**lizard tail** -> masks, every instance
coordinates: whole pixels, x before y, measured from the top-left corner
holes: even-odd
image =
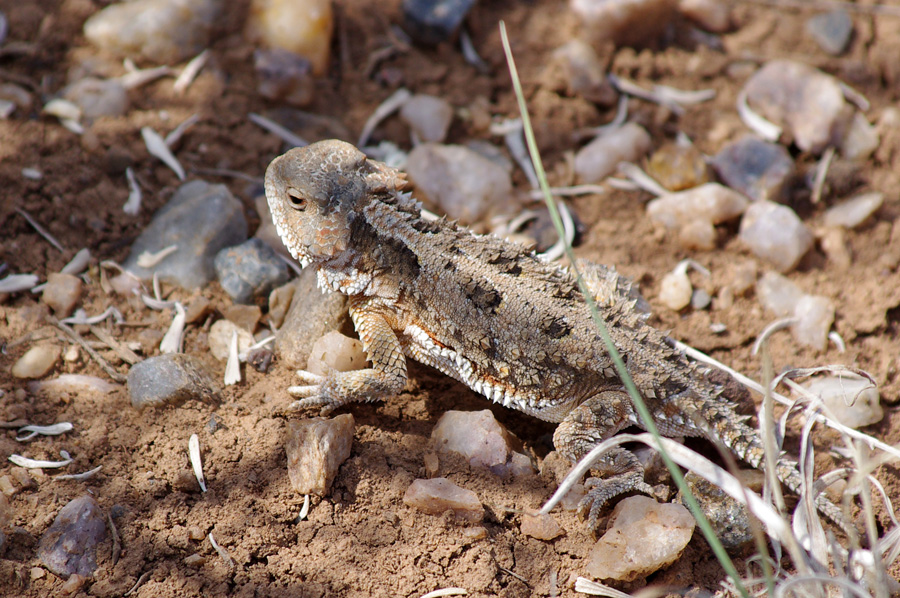
[[[737,457],[745,461],[756,469],[762,470],[765,464],[765,448],[757,431],[745,423],[745,417],[736,415],[731,405],[726,401],[703,401],[699,409],[700,421],[707,423],[706,433],[711,441],[724,443]],[[776,477],[794,494],[801,496],[804,488],[804,484],[796,463],[781,453],[776,462]],[[824,494],[820,493],[816,497],[814,502],[818,510],[829,519],[843,529],[845,533],[856,529],[839,506],[828,499]],[[684,412],[690,413],[691,409]]]

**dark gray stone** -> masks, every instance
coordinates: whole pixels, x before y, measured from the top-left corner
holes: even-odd
[[[807,34],[827,53],[833,55],[840,55],[846,50],[853,32],[853,22],[849,14],[843,10],[836,10],[831,12],[818,14],[808,19],[805,26]]]
[[[82,496],[71,501],[62,508],[54,521],[41,538],[38,550],[38,555],[42,563],[55,575],[66,578],[73,574],[90,577],[97,568],[96,553],[98,545],[106,539],[107,534],[105,517],[97,502],[91,496]]]
[[[215,256],[214,265],[219,281],[223,288],[236,303],[251,304],[255,299],[268,296],[271,291],[289,280],[289,270],[286,264],[267,243],[258,238],[253,238],[239,245],[224,249]]]
[[[743,193],[755,201],[766,200],[778,202],[782,201],[787,184],[795,174],[794,162],[788,152],[780,145],[764,141],[752,135],[748,135],[739,140],[724,147],[712,160],[712,165],[721,180],[728,186]]]
[[[426,45],[436,45],[450,38],[457,30],[473,5],[475,0],[404,0],[402,7],[404,19],[404,30],[415,40]]]
[[[246,240],[248,232],[242,205],[224,185],[213,185],[197,180],[182,185],[167,204],[156,213],[152,221],[135,242],[123,267],[146,281],[152,278],[155,271],[161,279],[187,289],[199,288],[215,278],[213,262],[215,255],[224,248],[236,245]],[[175,245],[179,248],[151,269],[137,266],[138,257],[145,252],[155,253],[171,245]]]
[[[211,373],[203,361],[193,356],[182,354],[167,354],[148,358],[134,365],[128,374],[127,387],[133,406],[142,409],[146,407],[181,402],[192,399],[206,399],[218,394],[217,386]]]
[[[289,367],[305,369],[314,342],[328,332],[342,329],[349,321],[347,297],[339,293],[324,294],[317,286],[317,272],[310,268],[303,271],[293,283],[295,288],[289,309],[282,326],[276,334],[274,349],[276,356]]]

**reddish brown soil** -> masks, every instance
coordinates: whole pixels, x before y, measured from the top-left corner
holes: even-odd
[[[123,551],[115,566],[110,562],[111,543],[105,543],[96,575],[79,593],[119,597],[141,580],[131,596],[417,596],[441,587],[462,586],[473,596],[574,595],[573,584],[594,541],[571,512],[555,513],[567,533],[550,543],[522,536],[514,510],[538,507],[553,492],[551,478],[505,480],[443,460],[441,474],[477,493],[489,511],[483,525],[472,527],[416,512],[400,500],[411,480],[425,475],[423,456],[434,421],[447,409],[482,409],[487,404],[465,388],[423,367],[412,366],[408,391],[384,404],[352,406],[357,425],[352,455],[342,467],[329,496],[314,501],[307,521],[296,522],[303,499],[289,488],[283,442],[287,419],[279,414],[292,373],[277,363],[267,376],[247,368],[245,382],[222,393],[221,401],[139,412],[131,408],[124,387],[106,396],[76,395],[54,400],[32,395],[8,371],[37,337],[65,346],[69,343],[34,314],[37,299],[24,292],[0,304],[0,340],[9,345],[0,358],[0,421],[74,422],[72,434],[19,445],[13,429],[0,435],[0,476],[11,474],[10,453],[53,459],[64,448],[75,457],[74,472],[103,465],[101,473],[87,482],[56,482],[45,474],[12,496],[5,552],[0,555],[0,594],[32,597],[58,594],[63,582],[40,568],[35,545],[62,505],[87,491],[114,513]],[[0,259],[13,272],[34,272],[42,277],[61,268],[80,247],[89,247],[96,260],[124,261],[130,244],[179,185],[175,175],[147,153],[138,130],[147,124],[165,133],[194,112],[202,119],[185,137],[177,155],[188,169],[224,168],[260,177],[282,143],[250,122],[246,114],[276,108],[256,96],[251,48],[241,35],[247,3],[233,2],[217,27],[210,64],[184,96],[176,96],[167,78],[130,93],[131,109],[125,117],[99,119],[79,138],[39,112],[39,106],[66,83],[69,70],[93,53],[82,36],[83,20],[107,3],[88,0],[0,0],[20,51],[0,54],[0,82],[16,82],[32,91],[35,107],[0,123]],[[565,161],[574,130],[607,122],[614,112],[540,87],[548,53],[573,35],[564,1],[480,2],[469,18],[471,36],[492,74],[480,74],[463,60],[456,47],[408,48],[366,70],[373,53],[389,44],[389,25],[399,22],[398,1],[341,0],[333,61],[309,111],[331,118],[355,137],[372,110],[399,85],[444,97],[458,109],[486,105],[491,113],[511,118],[517,112],[499,41],[497,21],[507,23],[552,185],[569,183]],[[679,42],[658,49],[610,53],[612,71],[648,87],[656,82],[686,89],[715,88],[716,98],[679,116],[634,99],[629,112],[652,132],[657,147],[682,130],[709,154],[743,131],[733,105],[749,69],[738,67],[784,56],[810,63],[842,78],[871,100],[870,121],[899,100],[900,18],[854,15],[856,34],[847,55],[829,58],[801,33],[807,12],[739,4],[721,51]],[[870,223],[846,235],[854,265],[842,272],[816,250],[791,276],[805,291],[830,297],[837,307],[836,328],[848,346],[845,353],[798,348],[788,333],[776,334],[770,346],[776,368],[842,363],[868,370],[880,384],[886,418],[866,431],[894,445],[900,441],[898,306],[900,302],[900,235],[893,224],[900,211],[900,130],[882,130],[881,148],[852,171],[861,188],[885,191],[886,202]],[[729,281],[734,264],[753,258],[737,242],[734,228],[722,228],[720,246],[709,252],[688,252],[670,235],[655,233],[635,192],[575,199],[572,207],[587,228],[578,255],[615,265],[638,280],[654,307],[657,325],[751,376],[759,376],[759,361],[749,353],[753,339],[771,320],[751,294],[725,309],[674,314],[655,301],[662,276],[687,256],[710,268],[712,280],[694,279],[714,292]],[[642,582],[620,586],[631,591],[649,583],[678,588],[715,589],[724,575],[699,534],[676,564]],[[138,327],[110,330],[122,340],[135,340],[143,327],[165,330],[167,317],[101,290],[94,266],[82,306],[92,315],[114,304]],[[513,412],[490,406],[538,457],[547,453],[551,428]],[[186,443],[193,432],[199,434],[210,491],[202,495],[191,478]],[[136,218],[120,210],[128,194],[123,167],[131,165],[144,190],[144,208]],[[194,174],[229,186],[245,203],[252,228],[258,224],[249,184],[241,180]],[[60,253],[36,234],[15,209],[32,213],[67,249]],[[451,142],[490,136],[479,122],[455,120]],[[76,362],[60,362],[57,371],[105,376],[83,352]],[[190,326],[185,350],[209,358],[204,327]],[[408,145],[406,128],[393,118],[378,129],[377,137]],[[886,466],[877,471],[892,497],[900,496],[897,467]],[[230,303],[216,283],[201,291],[219,311]],[[237,565],[230,570],[204,538],[211,531]],[[798,212],[815,226],[825,207],[800,202]],[[837,438],[824,431],[816,437],[822,457]],[[44,173],[40,181],[26,180],[20,172],[29,166]],[[302,127],[298,132],[314,139],[330,133]],[[197,552],[206,560],[192,567],[183,560]],[[709,332],[714,321],[727,325],[724,335]],[[191,294],[171,289],[171,296],[189,302]],[[111,61],[110,74],[122,74],[122,65]],[[803,168],[814,163],[812,156],[799,156]]]

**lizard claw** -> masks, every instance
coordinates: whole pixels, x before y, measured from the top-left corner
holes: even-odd
[[[296,372],[300,382],[304,384],[288,387],[288,393],[300,399],[291,403],[288,408],[289,410],[298,411],[306,410],[311,408],[320,407],[323,416],[335,408],[333,401],[323,394],[323,387],[328,377],[315,374],[304,370],[300,370]]]
[[[608,478],[591,477],[585,480],[585,486],[588,490],[587,494],[580,501],[577,508],[577,512],[582,519],[587,519],[587,528],[593,532],[597,530],[601,511],[605,504],[611,499],[626,492],[635,491],[654,496],[653,488],[643,480],[643,471],[639,472],[628,472]]]

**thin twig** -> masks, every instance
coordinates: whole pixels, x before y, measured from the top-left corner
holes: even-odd
[[[121,374],[111,367],[109,363],[98,354],[76,331],[53,316],[47,316],[49,322],[61,330],[88,352],[92,359],[94,359],[105,373],[116,382],[123,383],[127,382],[127,377]]]
[[[120,343],[107,332],[99,327],[91,325],[89,329],[93,334],[115,352],[118,357],[131,366],[143,360],[138,355]]]
[[[121,554],[121,543],[119,534],[111,516],[108,512],[107,515],[107,520],[113,541],[111,559],[113,566],[117,563]]]

